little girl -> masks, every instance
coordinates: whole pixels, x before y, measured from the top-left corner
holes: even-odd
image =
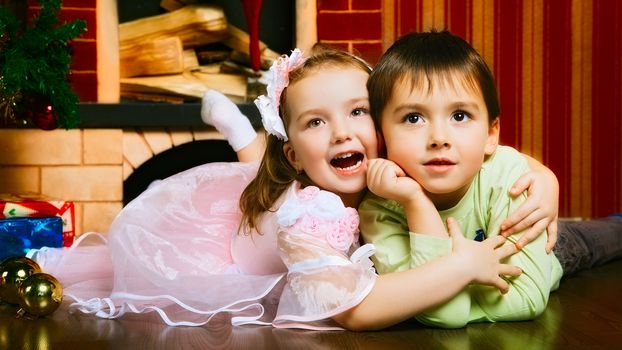
[[[109,228],[107,244],[88,245],[83,241],[64,251],[50,249],[37,252],[36,257],[43,270],[58,277],[64,287],[65,295],[74,301],[71,308],[103,318],[116,318],[128,313],[156,312],[169,325],[204,325],[217,313],[229,312],[233,324],[271,324],[276,327],[296,327],[312,329],[377,329],[405,320],[426,308],[446,300],[469,283],[484,283],[503,289],[506,285],[499,275],[515,276],[521,271],[498,262],[514,252],[506,248],[495,249],[505,240],[499,236],[481,243],[470,242],[455,234],[453,254],[415,269],[377,277],[368,258],[374,250],[370,245],[358,247],[358,214],[344,204],[356,208],[366,190],[366,167],[369,159],[377,157],[376,133],[369,112],[366,84],[370,69],[361,59],[339,51],[323,50],[305,59],[297,49],[291,55],[280,58],[270,70],[267,95],[257,101],[268,136],[266,150],[260,163],[212,163],[191,169],[156,183],[125,207]],[[248,128],[242,138],[231,137],[222,125],[217,128],[226,135],[238,153],[255,148],[257,141]],[[203,115],[215,124],[215,115],[223,105],[207,103]],[[468,260],[471,270],[465,274],[462,268]],[[210,94],[207,99],[222,99],[219,94]]]

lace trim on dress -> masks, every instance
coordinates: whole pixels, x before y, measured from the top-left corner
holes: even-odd
[[[277,278],[261,293],[255,297],[238,300],[230,304],[214,310],[200,310],[191,306],[172,296],[167,294],[154,296],[149,296],[118,292],[113,293],[111,297],[103,298],[94,298],[87,300],[83,300],[71,294],[66,295],[76,301],[69,306],[76,309],[84,313],[93,314],[101,318],[114,319],[120,317],[129,312],[136,313],[143,313],[148,310],[152,310],[157,312],[167,325],[172,326],[201,326],[206,324],[216,315],[220,313],[227,312],[235,313],[254,308],[259,310],[258,314],[251,316],[242,316],[232,317],[231,321],[233,325],[252,324],[267,325],[271,324],[259,320],[264,314],[264,306],[258,302],[253,302],[263,298],[271,291],[275,288],[276,284],[282,279],[284,275],[282,275]],[[115,299],[126,299],[139,301],[152,300],[166,300],[174,303],[184,309],[198,315],[210,315],[204,322],[172,321],[166,312],[162,308],[151,305],[137,307],[130,302],[124,301],[118,308],[114,302]],[[253,301],[251,304],[239,307],[235,306]]]

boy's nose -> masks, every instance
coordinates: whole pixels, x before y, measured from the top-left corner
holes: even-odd
[[[450,145],[449,140],[443,127],[435,127],[433,126],[430,131],[429,146],[430,148],[434,148],[449,147]]]

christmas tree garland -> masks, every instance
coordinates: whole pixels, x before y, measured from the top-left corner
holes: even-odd
[[[59,24],[58,16],[61,6],[62,0],[40,0],[41,10],[29,25],[25,26],[5,7],[0,6],[0,126],[12,126],[27,125],[29,120],[43,129],[52,129],[56,127],[73,128],[79,126],[79,118],[77,114],[77,106],[79,99],[73,91],[68,81],[71,57],[68,41],[82,34],[87,24],[82,20]],[[41,116],[47,116],[47,120],[41,120]]]

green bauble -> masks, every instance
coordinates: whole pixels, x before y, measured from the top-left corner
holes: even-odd
[[[41,268],[34,260],[24,257],[12,257],[6,259],[0,263],[0,301],[18,305],[20,304],[19,292],[18,290],[23,281],[32,275],[41,272]]]

